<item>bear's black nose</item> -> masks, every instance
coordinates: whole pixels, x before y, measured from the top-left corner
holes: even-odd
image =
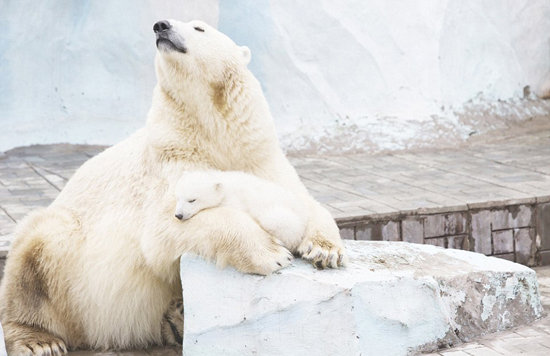
[[[164,32],[166,31],[172,27],[170,23],[166,20],[161,20],[163,21],[158,21],[158,22],[154,24],[153,29],[155,33],[159,33]]]
[[[183,216],[182,214],[176,214],[175,217],[180,220],[182,220]]]

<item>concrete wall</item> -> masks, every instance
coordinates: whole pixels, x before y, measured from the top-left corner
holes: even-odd
[[[33,143],[67,142],[113,144],[144,124],[154,82],[153,60],[155,51],[152,24],[162,18],[190,19],[201,18],[225,32],[239,44],[250,46],[253,56],[250,67],[262,84],[273,113],[283,146],[289,151],[320,152],[378,151],[461,142],[471,134],[484,132],[532,117],[548,115],[550,104],[536,97],[550,94],[550,3],[546,0],[413,0],[366,1],[352,0],[334,1],[326,0],[292,1],[288,0],[178,1],[123,0],[108,2],[46,0],[38,3],[25,0],[0,3],[0,125],[0,150]]]
[[[175,18],[185,21],[201,18],[215,25],[218,19],[217,1],[208,0],[160,1],[138,0],[94,1],[74,0],[12,1],[0,0],[0,100],[0,151],[15,147],[38,143],[56,143],[60,142],[79,143],[113,144],[128,136],[144,124],[151,102],[152,91],[155,84],[154,59],[156,51],[152,25],[160,19]]]

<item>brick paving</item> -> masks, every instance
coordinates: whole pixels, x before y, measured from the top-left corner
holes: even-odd
[[[310,191],[337,218],[343,238],[383,240],[399,240],[472,250],[531,265],[550,264],[550,122],[522,132],[505,132],[453,149],[410,151],[376,155],[357,154],[341,156],[302,156],[289,158]],[[77,168],[88,159],[102,151],[106,147],[61,144],[19,148],[0,154],[0,265],[9,248],[16,223],[33,209],[50,204]],[[550,318],[545,318],[533,325],[491,335],[484,339],[432,355],[550,355]],[[537,268],[544,305],[550,309],[550,267]],[[166,355],[181,354],[181,349],[171,348],[117,353],[112,354]]]
[[[303,156],[290,158],[308,189],[333,215],[339,223],[343,237],[352,239],[401,240],[470,250],[509,259],[533,266],[550,263],[550,218],[550,120],[528,132],[503,133],[460,148],[439,150],[409,151],[378,155],[357,154],[341,156]],[[15,223],[36,207],[49,205],[72,174],[85,160],[105,149],[99,146],[49,145],[18,148],[0,155],[0,257],[8,251]],[[536,237],[542,233],[547,235],[540,245],[536,245]]]

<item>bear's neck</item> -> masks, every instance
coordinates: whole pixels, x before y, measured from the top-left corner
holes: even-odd
[[[246,164],[256,166],[275,149],[280,149],[268,107],[259,84],[251,73],[241,73],[229,70],[221,81],[214,83],[185,82],[187,90],[178,91],[178,96],[158,85],[155,89],[153,106],[150,111],[147,124],[150,144],[162,155],[170,159],[178,158],[200,162],[209,162],[210,166],[217,169],[232,170],[250,170],[255,167],[242,166]]]

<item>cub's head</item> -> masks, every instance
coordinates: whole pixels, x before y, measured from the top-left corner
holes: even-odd
[[[193,171],[189,172],[185,172],[177,183],[175,196],[177,201],[175,213],[175,217],[181,220],[185,220],[189,219],[197,213],[205,209],[216,207],[221,204],[223,197],[221,185],[213,173],[206,171]]]
[[[222,81],[227,74],[229,68],[233,70],[240,67],[245,69],[251,58],[251,53],[247,46],[239,47],[228,37],[202,21],[193,21],[186,23],[173,20],[164,20],[155,23],[153,27],[156,37],[156,45],[158,50],[156,60],[156,67],[159,84],[166,90],[173,90],[187,81],[196,80],[208,83],[216,83]]]

